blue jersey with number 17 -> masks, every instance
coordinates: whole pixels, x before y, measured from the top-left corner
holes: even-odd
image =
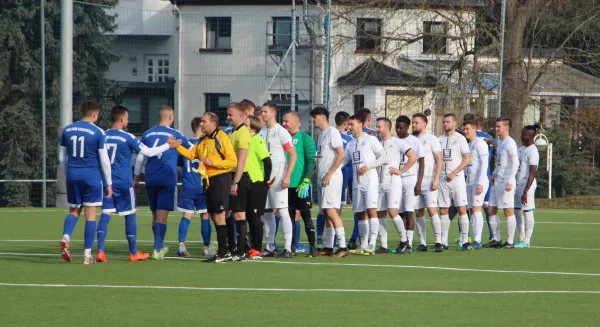
[[[121,186],[126,187],[133,187],[132,161],[132,155],[134,151],[139,153],[141,150],[140,146],[141,142],[133,135],[122,130],[109,129],[105,132],[107,141],[108,153],[111,164],[113,186],[117,187]]]
[[[148,157],[145,168],[145,180],[146,184],[157,185],[175,186],[177,183],[177,166],[178,154],[175,149],[169,149],[161,154],[153,157]],[[155,147],[165,144],[171,136],[182,141],[182,146],[189,148],[190,144],[181,132],[166,126],[155,126],[145,132],[142,138],[142,143],[148,147]]]
[[[98,150],[106,148],[106,137],[104,131],[91,122],[79,121],[65,127],[61,136],[60,145],[66,147],[68,156],[66,180],[86,180],[101,179],[100,159]]]
[[[201,176],[197,171],[200,163],[199,159],[195,159],[191,161],[181,156],[180,156],[178,160],[178,166],[182,167],[182,187],[181,198],[196,199],[204,195],[203,188],[201,180]],[[187,140],[191,143],[190,149],[200,140],[195,138],[191,138]]]

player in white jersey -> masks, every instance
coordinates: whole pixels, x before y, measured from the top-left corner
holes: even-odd
[[[535,208],[535,192],[537,185],[535,177],[539,162],[539,153],[535,144],[534,139],[538,128],[537,124],[533,126],[529,125],[523,128],[521,134],[521,142],[523,145],[518,150],[519,166],[516,178],[515,209],[516,222],[519,234],[519,239],[514,245],[515,248],[529,248],[534,227],[534,218],[533,211]]]
[[[423,164],[423,177],[421,178],[421,183],[417,183],[415,187],[415,194],[418,196],[416,208],[416,219],[417,229],[420,239],[420,244],[416,251],[421,252],[427,251],[426,234],[425,209],[426,207],[432,223],[432,229],[437,238],[441,236],[441,222],[437,213],[439,180],[442,167],[442,152],[438,138],[427,132],[427,117],[421,113],[417,113],[412,116],[413,120],[412,123],[413,133],[422,143],[421,153],[424,157]]]
[[[346,147],[343,165],[351,162],[353,166],[353,208],[355,213],[360,213],[358,225],[361,242],[361,247],[357,249],[356,254],[370,255],[374,253],[376,240],[379,228],[379,221],[377,217],[377,208],[379,181],[376,168],[388,163],[388,157],[376,137],[367,134],[363,132],[364,121],[364,115],[354,115],[350,117],[349,124],[350,132],[355,136],[355,140],[351,141]]]
[[[325,248],[318,252],[318,256],[325,256],[344,257],[348,255],[348,251],[346,247],[345,234],[344,227],[338,211],[341,205],[341,200],[343,180],[341,165],[344,160],[344,149],[341,135],[338,129],[329,125],[328,121],[329,117],[329,113],[324,107],[316,107],[310,113],[314,126],[318,128],[321,132],[316,147],[317,171],[318,199],[319,207],[326,217],[326,222],[328,226],[333,226],[333,230],[329,227],[326,235]],[[334,241],[333,236],[336,235],[339,247],[337,251],[333,254]]]
[[[470,164],[471,158],[469,146],[465,137],[456,131],[457,119],[455,114],[449,113],[444,115],[443,120],[443,127],[446,133],[438,137],[442,150],[442,157],[443,165],[440,178],[440,183],[438,195],[438,203],[440,210],[441,232],[440,243],[436,234],[436,239],[435,252],[441,252],[448,247],[448,237],[450,224],[449,209],[453,203],[456,208],[459,216],[460,238],[463,245],[463,250],[468,251],[471,247],[468,241],[469,231],[469,221],[467,213],[467,195],[466,182],[463,170]]]
[[[273,167],[269,180],[275,177],[275,181],[268,192],[266,208],[264,216],[265,228],[265,233],[267,236],[267,245],[262,257],[274,257],[276,226],[274,209],[277,209],[281,219],[284,241],[284,251],[281,258],[292,258],[291,249],[293,229],[292,223],[288,209],[288,187],[290,183],[290,178],[296,162],[297,156],[290,133],[284,128],[276,122],[277,110],[276,102],[268,101],[262,106],[262,117],[265,122],[265,126],[261,131],[259,135],[264,139],[270,154]],[[286,158],[286,151],[289,156],[289,163]]]
[[[412,253],[412,244],[414,232],[414,218],[413,216],[417,200],[417,196],[415,192],[415,187],[417,183],[421,183],[423,178],[424,160],[424,156],[422,152],[422,143],[417,137],[410,135],[409,131],[411,124],[410,118],[406,116],[399,116],[396,120],[396,132],[399,138],[407,143],[415,153],[418,159],[418,163],[413,165],[409,170],[405,171],[402,175],[402,197],[399,212],[404,222],[407,233],[407,240],[408,246],[405,252]],[[400,168],[404,168],[408,164],[407,156],[402,156],[400,164]]]
[[[486,193],[489,184],[489,180],[487,174],[489,159],[489,149],[485,141],[477,135],[477,122],[473,120],[468,120],[463,123],[464,132],[465,136],[469,142],[469,146],[471,157],[471,162],[467,168],[467,200],[472,219],[472,224],[474,241],[470,246],[475,249],[482,249],[481,241],[484,224],[482,212]]]
[[[516,219],[514,215],[514,207],[516,183],[516,176],[518,168],[518,150],[515,141],[510,137],[509,132],[512,122],[510,119],[501,117],[496,120],[496,134],[498,138],[498,146],[495,169],[493,173],[490,181],[493,185],[491,190],[489,206],[490,220],[490,224],[494,231],[495,240],[485,245],[485,247],[491,247],[511,249],[514,247],[513,243],[516,226]],[[501,243],[500,234],[500,221],[497,215],[498,209],[503,209],[507,222],[507,241],[503,244]]]
[[[383,165],[378,168],[379,182],[378,206],[377,211],[379,222],[379,235],[381,238],[381,246],[375,253],[388,253],[388,229],[386,217],[389,214],[400,238],[400,243],[396,251],[397,254],[403,254],[407,252],[408,246],[406,231],[404,222],[398,213],[402,203],[403,184],[401,175],[410,170],[417,160],[417,156],[415,152],[405,141],[398,138],[392,137],[391,128],[391,121],[385,117],[377,118],[376,129],[378,135],[381,143],[388,157],[388,164]],[[401,163],[406,161],[405,165],[401,168]]]

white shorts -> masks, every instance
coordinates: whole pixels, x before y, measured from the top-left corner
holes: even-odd
[[[318,201],[320,209],[327,209],[332,208],[339,209],[341,206],[341,197],[343,180],[340,178],[332,178],[329,185],[327,187],[323,187],[321,181],[318,182]]]
[[[417,198],[417,204],[415,208],[417,209],[434,208],[438,209],[438,190],[431,190],[432,181],[432,177],[427,177],[429,178],[424,178],[422,182],[421,193]]]
[[[527,202],[526,204],[522,204],[521,198],[523,194],[526,185],[520,186],[516,189],[515,196],[514,204],[515,208],[517,208],[523,210],[523,211],[535,209],[535,191],[537,187],[535,181],[527,193]]]
[[[468,204],[467,206],[469,210],[473,207],[483,207],[485,201],[484,201],[486,193],[488,189],[489,183],[489,181],[487,181],[482,185],[483,189],[481,194],[477,195],[477,185],[479,184],[467,185],[467,200]]]
[[[289,192],[288,189],[283,189],[281,185],[283,177],[283,175],[278,176],[272,187],[268,190],[266,206],[265,209],[279,209],[288,208],[288,196]],[[273,176],[273,174],[270,175]]]
[[[512,187],[510,192],[506,192],[506,182],[500,182],[496,181],[492,187],[490,193],[489,206],[494,208],[501,209],[514,208],[515,196],[516,187],[514,183],[512,183]]]
[[[399,213],[410,212],[414,212],[417,200],[417,197],[415,196],[414,189],[416,185],[417,179],[418,179],[416,175],[411,176],[402,176],[402,197],[399,209]]]
[[[402,184],[400,179],[395,180],[397,181],[392,181],[392,183],[386,184],[380,184],[379,187],[377,209],[379,211],[386,211],[391,208],[394,209],[398,209],[402,203],[400,203],[402,196]]]
[[[379,184],[370,184],[372,185],[365,186],[355,185],[352,191],[353,193],[353,209],[355,213],[367,211],[365,210],[369,209],[377,209],[378,195]]]
[[[464,176],[456,176],[449,184],[446,180],[446,175],[441,175],[440,180],[438,194],[438,204],[440,208],[448,208],[453,206],[457,208],[463,206],[467,206],[467,198],[466,181]]]

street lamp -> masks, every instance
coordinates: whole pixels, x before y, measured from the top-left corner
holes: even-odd
[[[543,133],[539,133],[541,134],[536,135],[534,139],[535,146],[537,147],[538,151],[542,152],[546,152],[546,168],[548,172],[548,199],[551,199],[552,185],[552,151],[553,153],[552,143],[550,143],[547,137]]]

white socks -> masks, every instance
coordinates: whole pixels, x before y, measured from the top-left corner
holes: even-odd
[[[325,247],[328,249],[333,249],[334,244],[334,240],[336,232],[334,228],[332,227],[326,227],[326,232]]]
[[[528,211],[524,213],[525,217],[525,237],[524,242],[529,245],[530,245],[532,235],[534,228],[534,216],[533,211]]]
[[[407,242],[408,240],[407,236],[409,232],[410,232],[410,239],[409,246],[412,242],[412,237],[413,231],[406,231],[403,219],[399,216],[395,216],[392,220],[399,235],[401,243],[402,242]]]
[[[441,226],[441,244],[445,246],[448,246],[448,238],[449,230],[451,222],[449,218],[449,215],[442,215],[440,216]]]
[[[468,243],[469,235],[469,222],[468,215],[463,215],[465,216],[459,216],[459,221],[458,219],[460,229],[461,231],[461,241],[464,245],[464,243]]]
[[[415,221],[416,221],[417,232],[419,236],[420,240],[420,244],[427,246],[426,229],[426,223],[424,215],[423,217],[416,217]]]
[[[291,219],[287,208],[278,209],[281,220],[280,221],[282,227],[284,243],[284,249],[291,252],[291,247],[293,239],[293,224]]]
[[[442,226],[440,218],[440,216],[436,214],[430,218],[432,226],[432,230],[434,233],[435,239],[435,243],[442,243]]]
[[[273,212],[265,212],[264,215],[264,232],[266,236],[267,240],[266,249],[269,251],[274,251],[275,235],[276,230],[276,226],[275,217]]]
[[[386,218],[379,218],[379,227],[378,234],[380,238],[381,245],[382,247],[387,249],[388,247],[388,227],[387,223]]]
[[[489,222],[490,228],[494,236],[494,240],[497,240],[495,241],[500,242],[501,241],[501,237],[499,233],[500,224],[499,217],[496,215],[491,215],[489,218]]]
[[[512,244],[514,244],[514,238],[516,227],[516,219],[514,215],[507,217],[507,243]]]
[[[523,214],[522,210],[519,209],[515,209],[516,227],[519,234],[519,241],[524,241],[525,235],[525,223],[523,218]]]
[[[367,220],[359,220],[358,223],[359,232],[360,236],[360,245],[363,250],[367,248],[368,244],[369,230],[369,221]]]
[[[407,230],[406,234],[408,245],[412,247],[414,232],[414,230]]]
[[[378,234],[379,230],[379,218],[370,218],[369,221],[370,234],[370,238],[368,243],[370,247],[374,248],[376,244]]]
[[[344,227],[339,227],[341,228],[335,228],[334,232],[335,232],[337,239],[339,248],[346,248],[345,233]],[[333,248],[333,243],[332,246]]]
[[[483,216],[481,211],[473,213],[473,223],[472,221],[473,226],[473,230],[474,242],[476,242],[481,243],[482,235],[484,224]]]
[[[93,256],[91,254],[92,249],[84,249],[84,255],[85,257],[89,257]]]

